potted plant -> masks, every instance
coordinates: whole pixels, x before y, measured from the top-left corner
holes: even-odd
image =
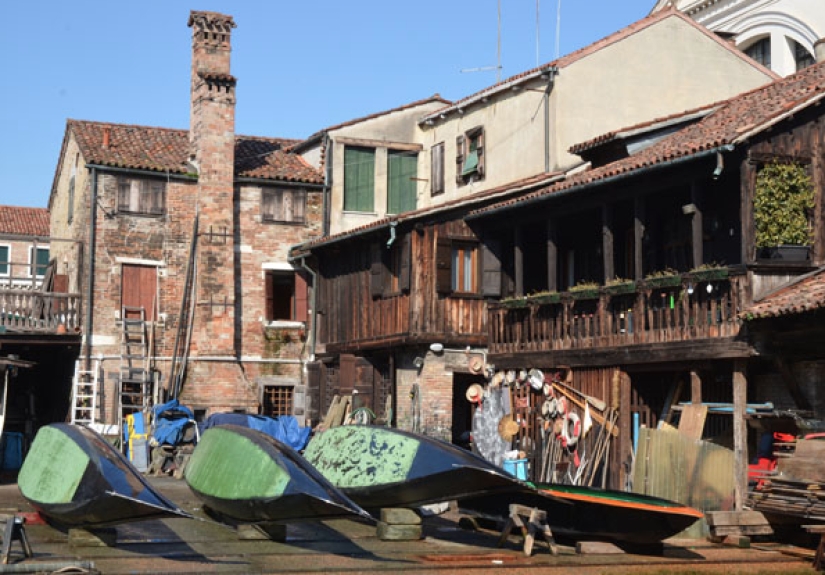
[[[528,296],[528,300],[532,303],[538,304],[538,305],[560,303],[560,293],[553,291],[542,291],[533,293]]]
[[[703,264],[692,269],[689,272],[694,281],[706,281],[719,280],[727,278],[729,274],[729,269],[725,266],[711,262]]]
[[[523,297],[512,297],[503,299],[499,302],[502,307],[509,309],[514,309],[525,308],[528,306],[528,302],[526,298],[522,296]]]
[[[803,260],[808,259],[810,246],[813,238],[813,231],[810,222],[810,213],[814,206],[814,188],[812,180],[806,168],[798,163],[784,163],[772,162],[762,167],[757,175],[754,196],[754,212],[755,242],[759,258]]]

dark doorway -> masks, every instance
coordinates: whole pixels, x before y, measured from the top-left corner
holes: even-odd
[[[484,375],[479,375],[464,373],[453,373],[453,380],[452,430],[451,441],[452,443],[469,449],[471,440],[470,434],[472,429],[472,423],[473,413],[475,406],[468,401],[466,397],[466,393],[469,387],[474,384],[484,385],[485,381]]]

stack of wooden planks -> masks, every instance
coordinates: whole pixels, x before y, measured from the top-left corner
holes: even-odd
[[[749,504],[754,509],[766,513],[797,517],[806,522],[825,522],[825,441],[818,439],[805,440],[801,439],[796,442],[795,450],[792,455],[780,458],[777,465],[776,472],[762,479],[749,494]]]

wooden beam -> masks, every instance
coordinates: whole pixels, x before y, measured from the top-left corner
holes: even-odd
[[[517,226],[516,225],[514,233],[514,258],[515,292],[515,296],[524,296],[524,267],[523,263],[524,257],[524,238],[521,227]]]
[[[555,222],[552,218],[547,220],[546,225],[547,269],[547,283],[548,291],[553,292],[558,291],[558,258],[557,231]]]
[[[734,511],[743,511],[745,499],[747,495],[748,467],[747,427],[745,417],[746,413],[747,393],[746,360],[735,360],[733,371],[733,393],[734,413],[733,418],[734,462]]]
[[[745,263],[751,262],[755,259],[754,240],[753,209],[753,193],[756,182],[756,165],[750,161],[742,161],[740,172],[740,221],[742,227],[740,237],[741,244],[740,249],[740,262]]]
[[[634,198],[634,280],[639,281],[644,278],[643,257],[643,241],[645,226],[645,205],[644,198],[638,196]]]

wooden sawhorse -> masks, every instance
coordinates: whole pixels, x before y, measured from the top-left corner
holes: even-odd
[[[34,556],[23,526],[25,521],[22,517],[12,516],[6,520],[3,537],[2,550],[0,553],[1,563],[8,564],[10,556],[12,541],[19,540],[21,544],[25,558],[30,558]]]
[[[509,507],[509,516],[498,542],[498,547],[502,547],[506,541],[514,527],[518,527],[521,531],[524,541],[523,550],[526,557],[531,555],[536,534],[540,533],[544,538],[552,555],[558,555],[558,550],[551,531],[547,523],[546,511],[511,503]],[[523,521],[522,517],[527,518],[527,525]]]

